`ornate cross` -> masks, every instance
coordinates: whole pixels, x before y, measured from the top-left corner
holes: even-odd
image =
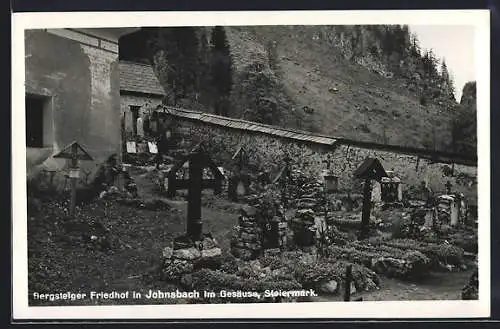
[[[169,197],[174,196],[176,191],[186,189],[188,190],[187,232],[187,235],[195,241],[201,240],[202,230],[201,207],[201,197],[203,189],[213,189],[216,194],[222,192],[222,185],[223,175],[218,168],[210,158],[200,143],[186,156],[181,159],[168,173],[168,192]],[[189,179],[178,179],[176,176],[177,172],[187,161],[189,165]],[[203,168],[209,168],[214,176],[214,179],[203,179]]]

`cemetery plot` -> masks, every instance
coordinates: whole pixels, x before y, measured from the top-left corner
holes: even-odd
[[[375,205],[369,200],[372,169],[384,176],[384,172],[373,159],[359,171],[365,190],[363,194],[344,191],[328,182],[305,176],[299,171],[284,167],[273,180],[261,180],[259,175],[250,175],[250,189],[235,202],[222,181],[228,177],[201,146],[176,159],[169,169],[130,166],[120,170],[102,169],[104,173],[121,173],[113,180],[117,185],[104,184],[101,191],[89,202],[77,203],[74,220],[68,215],[66,199],[44,202],[30,211],[29,242],[30,292],[52,290],[83,291],[101,289],[139,291],[224,291],[223,295],[194,298],[123,300],[102,300],[98,302],[108,304],[278,302],[296,302],[338,300],[477,299],[477,280],[473,278],[476,269],[477,235],[474,227],[470,227],[459,209],[452,211],[454,197],[439,198],[433,205],[426,202],[397,204],[397,192],[388,201],[389,207]],[[168,181],[167,189],[159,190],[154,187],[158,179]],[[440,287],[439,283],[445,277],[450,286]],[[282,295],[279,291],[300,292]],[[74,303],[89,304],[83,300]]]

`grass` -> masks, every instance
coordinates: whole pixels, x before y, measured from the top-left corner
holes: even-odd
[[[74,233],[68,233],[63,227],[67,219],[57,205],[49,205],[53,212],[50,216],[43,215],[30,218],[28,225],[29,229],[28,234],[29,289],[30,297],[34,292],[45,293],[63,292],[116,291],[135,290],[145,292],[149,289],[160,288],[166,289],[173,288],[171,285],[153,280],[147,281],[148,276],[160,263],[162,250],[178,235],[185,231],[185,203],[177,202],[170,211],[152,211],[134,208],[111,202],[99,202],[80,209],[77,217],[85,221],[96,219],[108,230],[108,234],[114,242],[110,249],[104,250],[89,242],[78,242]],[[225,250],[229,248],[230,229],[235,225],[236,218],[235,214],[227,214],[217,211],[207,209],[202,213],[205,221],[204,232],[211,232]],[[82,302],[88,304],[88,300]]]
[[[31,297],[34,292],[41,293],[107,291],[135,291],[145,293],[150,289],[174,290],[180,287],[159,280],[154,274],[161,264],[161,256],[163,248],[170,245],[174,238],[185,232],[187,201],[168,201],[171,207],[168,211],[150,210],[125,205],[110,201],[100,200],[77,210],[78,227],[70,229],[74,223],[67,218],[63,206],[57,203],[45,204],[41,212],[28,218],[28,290]],[[430,299],[460,299],[460,291],[467,281],[470,272],[451,272],[446,274],[439,273],[425,281],[414,284],[393,279],[382,278],[381,289],[373,292],[362,293],[364,300],[407,300]],[[216,198],[211,198],[212,207],[202,207],[203,231],[212,233],[225,254],[229,252],[231,230],[236,225],[238,215],[223,202]],[[134,171],[134,179],[141,188],[141,196],[148,198],[155,197],[154,186],[145,171]],[[190,301],[181,299],[159,300],[130,300],[100,300],[98,304],[132,304],[185,303]],[[46,302],[34,301],[30,299],[30,305],[92,305],[97,303],[88,299],[73,302],[63,301]],[[95,235],[99,238],[104,237],[110,242],[108,247],[88,239],[90,235]],[[82,234],[85,230],[90,233],[82,240]],[[326,300],[339,300],[334,297]],[[231,208],[238,206],[232,203]],[[322,296],[318,301],[325,300]]]
[[[29,219],[29,237],[28,241],[29,259],[29,293],[79,292],[102,291],[136,291],[145,293],[150,289],[174,290],[179,287],[156,279],[150,275],[160,263],[161,252],[174,238],[185,230],[185,202],[174,201],[170,211],[152,211],[134,208],[111,202],[99,202],[79,210],[79,217],[88,221],[94,219],[100,222],[108,230],[108,234],[116,241],[110,249],[104,250],[90,243],[81,243],[69,242],[62,237],[71,235],[62,229],[61,222],[65,220],[58,208],[49,216],[38,216]],[[424,282],[410,283],[383,277],[380,290],[359,294],[366,300],[460,299],[460,290],[466,282],[470,273],[466,272],[453,272],[444,274],[439,273]],[[219,210],[203,208],[204,231],[212,232],[224,251],[228,252],[231,229],[236,223],[236,215]],[[102,304],[137,304],[137,300],[99,301]],[[72,305],[85,304],[94,304],[94,300],[72,301]],[[141,299],[140,304],[163,303],[165,302]],[[43,302],[43,305],[65,305],[69,302]],[[187,301],[172,299],[169,303],[180,303]],[[325,300],[341,300],[334,297]],[[319,301],[326,299],[322,296]]]

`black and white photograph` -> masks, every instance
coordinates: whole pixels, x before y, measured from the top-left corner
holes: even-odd
[[[276,13],[122,13],[14,15],[14,44],[13,112],[14,315],[30,318],[109,318],[312,317],[469,317],[489,315],[489,17],[487,11],[391,12],[344,14],[338,12]]]

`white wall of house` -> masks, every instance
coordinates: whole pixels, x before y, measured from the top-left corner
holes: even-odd
[[[119,95],[118,38],[136,29],[106,29],[50,29],[28,30],[25,37],[26,79],[25,85],[26,99],[35,97],[44,101],[42,118],[35,116],[27,118],[31,126],[40,121],[43,141],[34,143],[27,143],[26,159],[28,176],[42,170],[62,170],[67,162],[51,158],[55,153],[72,141],[76,140],[86,147],[98,164],[111,154],[120,152]],[[96,167],[94,163],[82,163],[82,166]]]

